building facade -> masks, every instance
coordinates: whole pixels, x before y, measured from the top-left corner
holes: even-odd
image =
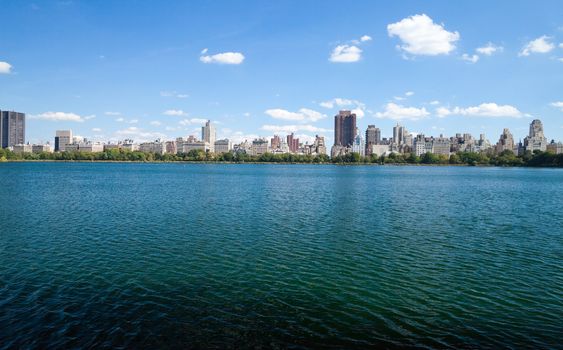
[[[250,154],[253,156],[259,156],[263,154],[268,152],[268,143],[267,139],[261,138],[260,139],[256,139],[252,141],[252,144],[250,150]]]
[[[299,142],[299,138],[295,138],[294,135],[294,133],[292,133],[286,137],[288,148],[289,146],[289,151],[292,153],[297,153],[299,150],[299,146],[300,146]]]
[[[214,152],[214,146],[216,139],[216,132],[215,127],[211,122],[209,119],[204,126],[202,128],[202,140],[209,145],[209,150],[210,152]]]
[[[339,114],[335,116],[335,130],[334,145],[337,146],[349,147],[353,145],[355,140],[356,132],[356,114],[352,113],[348,110],[344,110],[339,112]]]
[[[500,136],[495,148],[497,153],[502,153],[503,151],[510,150],[511,152],[515,152],[515,145],[514,141],[513,136],[509,130],[510,129],[504,127],[503,132]]]
[[[72,144],[73,142],[73,135],[72,130],[57,130],[56,133],[55,137],[54,150],[56,152],[64,152],[66,149],[66,145]]]
[[[547,150],[547,140],[544,135],[544,131],[542,123],[540,120],[536,119],[531,122],[529,130],[529,134],[524,140],[524,147],[525,151],[533,152],[537,150],[543,152]]]
[[[214,146],[214,152],[218,154],[222,153],[226,153],[230,152],[232,148],[232,144],[230,140],[228,139],[221,139],[223,140],[219,140],[215,141]]]
[[[379,144],[381,139],[381,134],[380,129],[375,127],[375,125],[368,125],[365,135],[365,141],[366,149],[365,154],[370,156],[372,148],[371,146]]]
[[[21,145],[25,144],[25,115],[26,114],[12,111],[0,111],[0,148],[12,147],[16,145]]]

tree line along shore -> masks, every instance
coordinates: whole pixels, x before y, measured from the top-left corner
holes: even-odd
[[[448,156],[429,153],[419,156],[412,153],[404,154],[393,153],[387,156],[378,156],[374,155],[363,157],[358,153],[352,153],[332,158],[326,155],[273,154],[267,153],[257,156],[253,156],[243,153],[228,153],[216,154],[205,152],[201,150],[193,150],[187,153],[171,154],[163,154],[121,150],[111,150],[93,153],[86,152],[22,153],[15,153],[7,149],[0,149],[0,161],[88,161],[143,162],[218,162],[241,163],[291,163],[314,164],[407,164],[439,165],[502,166],[553,167],[563,167],[563,154],[556,154],[549,152],[527,152],[521,155],[516,155],[510,151],[505,151],[499,154],[488,153],[460,152]]]

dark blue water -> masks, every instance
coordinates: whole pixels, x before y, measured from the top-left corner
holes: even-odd
[[[0,348],[140,347],[197,348],[365,348],[369,347],[464,348],[562,348],[563,320],[563,170],[549,169],[446,167],[359,167],[290,165],[243,165],[51,163],[0,163]]]

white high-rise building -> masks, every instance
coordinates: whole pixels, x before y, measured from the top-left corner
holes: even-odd
[[[214,146],[214,152],[218,154],[230,152],[232,148],[232,144],[230,140],[228,139],[221,139],[223,140],[219,140],[215,141]]]
[[[73,137],[72,130],[58,130],[56,131],[55,142],[55,152],[64,152],[66,148],[66,145],[74,143],[73,142]]]
[[[524,146],[526,151],[533,152],[537,150],[544,152],[547,150],[547,138],[545,138],[544,133],[542,122],[537,119],[531,122],[529,132],[529,136],[524,139]]]
[[[211,122],[209,119],[204,126],[202,128],[202,141],[209,144],[209,151],[211,152],[215,152],[214,147],[216,139],[216,132],[215,127]]]

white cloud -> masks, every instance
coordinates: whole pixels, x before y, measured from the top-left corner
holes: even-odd
[[[393,98],[398,101],[401,101],[406,99],[405,97],[399,96],[394,96]]]
[[[479,56],[475,54],[471,55],[464,53],[461,57],[462,60],[472,63],[476,63],[479,59]]]
[[[310,132],[330,132],[333,130],[321,128],[311,125],[263,125],[261,130],[264,130],[276,133],[288,133],[286,134],[293,133],[301,131]]]
[[[482,103],[482,104],[475,106],[465,108],[457,107],[450,109],[443,107],[436,109],[436,114],[440,117],[445,117],[451,115],[471,116],[482,117],[505,117],[520,118],[526,116],[515,107],[510,105],[499,105],[495,103]]]
[[[425,118],[431,114],[424,108],[406,107],[393,103],[387,103],[384,112],[378,112],[374,115],[378,118],[384,119],[399,120],[405,120],[403,119],[412,120],[417,120]]]
[[[371,37],[367,35],[363,35],[360,39],[361,42],[371,41],[372,39]]]
[[[563,102],[559,101],[557,102],[553,102],[549,104],[552,106],[558,108],[562,111],[563,111]]]
[[[103,130],[100,128],[92,128],[92,130],[91,128],[92,132],[100,132]]]
[[[298,121],[304,121],[302,122],[308,121],[315,122],[322,119],[326,118],[326,115],[316,111],[309,109],[305,108],[301,108],[298,112],[291,112],[287,110],[283,109],[269,109],[265,111],[265,115],[266,114],[275,119],[289,120]]]
[[[161,91],[159,96],[166,97],[184,98],[188,98],[189,96],[190,95],[186,94],[179,93],[175,91]]]
[[[148,132],[141,129],[137,127],[128,127],[128,128],[121,130],[116,131],[115,134],[118,138],[122,137],[133,138],[137,142],[153,141],[157,139],[165,140],[168,137],[165,134],[157,132]]]
[[[157,121],[152,121],[148,124],[155,126],[160,126],[161,124],[161,122]]]
[[[359,108],[365,108],[365,105],[361,101],[343,98],[334,98],[334,99],[326,101],[319,103],[320,106],[326,108],[332,109],[336,106],[341,107],[352,106],[356,106]]]
[[[104,114],[110,116],[118,116],[122,114],[120,112],[116,112],[108,111],[109,112],[105,112]]]
[[[194,124],[203,124],[207,122],[207,119],[199,118],[193,118],[189,119],[184,119],[179,122],[180,125],[186,126]]]
[[[9,74],[11,73],[12,65],[8,64],[10,63],[0,61],[0,74]]]
[[[559,43],[559,48],[563,48],[563,43]]]
[[[31,115],[30,118],[35,119],[53,121],[62,121],[79,122],[83,122],[86,120],[92,119],[96,116],[89,116],[83,117],[74,113],[56,112],[47,112],[37,115]]]
[[[387,27],[389,37],[397,36],[403,42],[398,48],[412,55],[433,55],[448,54],[456,49],[455,42],[459,40],[460,36],[458,32],[450,32],[444,29],[443,24],[435,24],[432,19],[425,14],[405,18],[398,22],[390,24]]]
[[[319,105],[325,108],[334,108],[335,104],[337,106],[347,106],[355,104],[353,100],[341,98],[334,98],[334,99],[322,102]]]
[[[408,91],[404,94],[407,96],[409,96],[409,97],[414,95],[414,92],[410,91]]]
[[[347,63],[356,62],[360,60],[362,51],[359,47],[352,45],[343,44],[345,45],[339,45],[333,49],[329,59],[331,62],[340,63]]]
[[[500,46],[498,46],[490,42],[488,42],[485,46],[477,48],[476,51],[481,54],[488,56],[490,56],[493,54],[498,52],[502,52],[504,48]]]
[[[359,108],[356,108],[351,110],[351,113],[356,114],[357,118],[363,118],[365,115],[365,113],[363,109]]]
[[[436,110],[436,115],[441,118],[443,118],[451,114],[452,114],[450,110],[448,108],[444,107],[438,107]]]
[[[167,110],[163,112],[164,115],[173,116],[184,116],[188,114],[182,110],[178,110],[170,109],[172,110]]]
[[[553,50],[555,46],[551,41],[550,37],[544,35],[527,43],[522,49],[519,54],[519,56],[528,56],[532,53],[547,53]]]
[[[242,53],[236,52],[226,52],[213,55],[204,55],[207,53],[207,49],[202,50],[202,56],[200,56],[200,61],[204,63],[228,64],[233,65],[237,65],[243,63],[245,57]]]
[[[436,100],[434,100],[428,103],[431,105],[436,105],[440,104],[440,101]]]
[[[114,120],[117,122],[122,122],[131,124],[135,124],[139,122],[139,120],[137,119],[133,119],[127,120],[126,118],[120,117]]]

